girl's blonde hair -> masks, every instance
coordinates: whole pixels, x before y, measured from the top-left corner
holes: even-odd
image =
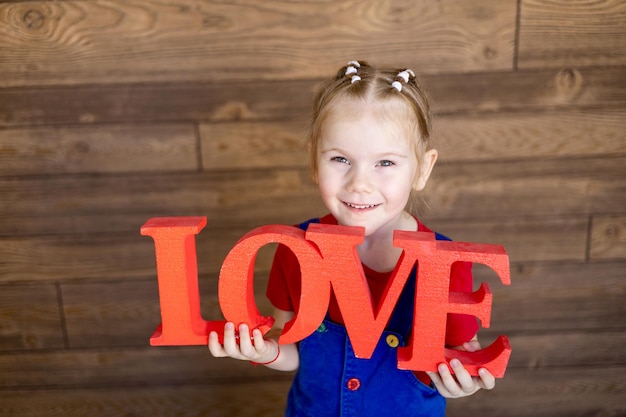
[[[323,84],[314,99],[313,109],[308,138],[308,145],[313,180],[317,179],[317,153],[323,124],[332,109],[332,104],[342,99],[359,99],[363,101],[383,101],[400,100],[408,105],[409,114],[413,116],[406,121],[413,134],[416,157],[419,163],[422,154],[431,147],[430,141],[431,125],[430,107],[428,97],[419,84],[412,70],[408,69],[386,68],[376,68],[363,61],[352,61],[338,70],[336,76]]]

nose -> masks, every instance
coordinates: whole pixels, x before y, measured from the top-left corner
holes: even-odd
[[[354,166],[350,171],[350,175],[349,180],[347,186],[348,191],[358,193],[370,193],[374,191],[374,185],[372,177],[372,173],[365,167]]]

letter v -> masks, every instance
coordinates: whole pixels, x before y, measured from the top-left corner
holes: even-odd
[[[363,241],[364,229],[359,227],[353,227],[317,224],[311,224],[306,232],[306,239],[316,243],[323,257],[325,275],[316,278],[331,284],[353,349],[356,357],[367,359],[371,357],[376,346],[389,320],[405,284],[416,261],[415,257],[406,257],[404,251],[394,270],[377,307],[373,305],[371,294],[360,260],[355,247]],[[324,285],[320,281],[316,285]]]

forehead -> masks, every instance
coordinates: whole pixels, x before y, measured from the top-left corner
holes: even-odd
[[[358,98],[339,98],[328,106],[325,116],[321,124],[322,139],[334,130],[341,129],[363,130],[366,132],[385,131],[389,137],[402,138],[409,141],[413,144],[419,141],[414,128],[416,124],[416,119],[409,105],[399,98],[392,98],[384,100],[369,100]]]
[[[345,97],[339,97],[332,101],[328,106],[328,115],[343,118],[357,117],[362,113],[366,112],[373,116],[379,117],[401,122],[405,120],[409,122],[416,118],[412,113],[410,105],[400,98],[392,96],[384,99],[373,98],[369,96],[364,98],[344,96]]]

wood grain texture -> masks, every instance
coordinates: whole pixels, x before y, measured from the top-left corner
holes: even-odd
[[[143,346],[135,348],[111,348],[100,350],[88,350],[80,349],[30,352],[19,356],[0,355],[0,397],[2,390],[24,388],[34,389],[55,386],[62,388],[80,388],[127,387],[132,390],[142,386],[156,387],[169,385],[208,384],[233,384],[254,381],[261,384],[268,380],[290,381],[294,373],[273,371],[265,367],[255,367],[248,362],[229,359],[212,357],[206,346],[152,347]]]
[[[244,361],[213,358],[205,346],[177,347],[116,347],[110,346],[105,349],[81,349],[26,352],[18,356],[0,355],[0,391],[23,388],[34,389],[54,386],[65,389],[72,388],[95,388],[127,386],[130,390],[145,386],[157,387],[169,385],[208,384],[237,384],[255,381],[261,384],[268,380],[290,381],[294,374],[278,372],[262,367],[255,367]],[[525,333],[516,333],[509,336],[513,352],[509,365],[509,372],[523,372],[528,374],[558,367],[604,366],[608,364],[622,362],[626,355],[622,348],[626,336],[622,329],[615,331],[585,331]],[[491,341],[488,337],[480,336],[484,346]],[[562,353],[563,346],[568,346],[568,356]]]
[[[305,121],[310,113],[313,94],[320,80],[278,80],[273,82],[181,83],[88,85],[0,89],[0,126],[17,126],[24,125],[129,122],[147,122],[156,120],[160,122],[205,121],[217,122],[230,121]],[[625,69],[619,67],[601,68],[575,68],[538,70],[519,72],[488,72],[461,74],[426,75],[422,77],[423,84],[433,99],[434,111],[438,114],[528,110],[544,111],[564,108],[613,107],[626,105],[626,86],[623,82]],[[336,71],[335,67],[323,74],[324,79]]]
[[[448,0],[434,4],[428,1],[369,1],[355,3],[345,0],[320,4],[296,2],[265,2],[262,6],[252,1],[229,3],[189,0],[170,2],[143,1],[131,3],[119,1],[19,3],[0,3],[0,20],[4,22],[0,46],[4,51],[0,67],[2,87],[35,85],[128,82],[284,79],[316,78],[331,73],[348,59],[345,51],[351,51],[351,58],[380,61],[416,67],[422,72],[454,71],[461,67],[468,71],[511,68],[515,30],[516,4],[514,0],[495,2],[480,0],[470,6],[462,0]],[[399,53],[406,62],[398,63]]]
[[[6,259],[0,266],[0,281],[30,280],[35,281],[101,279],[137,279],[155,275],[154,248],[151,239],[128,233],[112,233],[88,236],[65,235],[61,236],[10,238],[0,240],[0,256]],[[468,223],[463,220],[446,222],[447,226],[434,228],[459,240],[485,243],[504,244],[508,251],[512,261],[545,260],[555,261],[576,260],[582,261],[586,259],[586,235],[588,218],[583,217],[517,218],[485,220]],[[204,230],[197,238],[198,262],[201,273],[217,273],[230,248],[250,229],[233,229]],[[257,265],[263,270],[268,271],[271,255],[257,257]],[[432,222],[436,227],[440,222]]]
[[[112,232],[134,234],[149,217],[184,215],[207,215],[209,220],[223,227],[250,228],[272,223],[291,224],[326,213],[321,205],[317,190],[305,169],[275,169],[261,171],[247,170],[206,173],[180,173],[145,175],[126,175],[122,181],[116,176],[74,177],[0,178],[0,190],[7,204],[0,207],[0,234],[19,236],[38,234],[54,234]],[[584,215],[591,212],[620,213],[625,203],[626,176],[624,156],[589,158],[532,159],[513,164],[508,161],[496,161],[476,163],[443,163],[437,166],[424,193],[428,205],[419,213],[426,219],[482,218],[569,215]]]
[[[503,286],[489,269],[486,273],[483,267],[475,266],[475,283],[488,282],[494,294],[491,327],[485,331],[489,334],[510,334],[514,332],[532,332],[550,330],[556,332],[591,331],[595,329],[616,330],[623,330],[626,323],[623,318],[626,311],[623,301],[625,293],[623,285],[623,264],[618,261],[593,263],[579,262],[550,262],[513,264],[511,272],[511,286]]]
[[[56,286],[52,283],[41,285],[35,285],[31,283],[0,284],[0,351],[22,351],[36,349],[56,349],[64,347],[64,330]],[[4,277],[10,279],[10,275]],[[13,277],[15,281],[19,277]]]
[[[435,147],[439,150],[441,160],[453,162],[461,161],[502,160],[518,160],[522,158],[559,158],[601,155],[618,155],[626,153],[626,111],[604,110],[561,111],[540,113],[514,113],[500,112],[492,114],[465,116],[444,116],[435,120],[434,127]]]
[[[110,126],[61,127],[26,129],[12,129],[0,130],[0,176],[49,175],[76,173],[110,173],[148,171],[194,171],[198,169],[197,148],[193,125]]]
[[[523,68],[536,68],[598,65],[603,66],[623,64],[626,57],[626,40],[623,35],[624,27],[626,23],[626,4],[620,0],[582,1],[575,2],[564,0],[522,0],[520,14],[518,67]]]
[[[202,124],[199,131],[202,147],[202,159],[203,169],[208,171],[217,170],[289,167],[309,167],[309,161],[307,149],[305,142],[305,123],[281,123],[277,122],[261,123],[236,123]]]
[[[86,236],[80,237],[74,236],[22,239],[9,239],[0,241],[0,252],[6,261],[0,264],[0,275],[4,281],[29,281],[103,278],[112,275],[128,279],[146,276],[154,267],[154,260],[150,253],[152,249],[149,241],[117,234],[115,235],[100,236],[96,238]],[[136,268],[143,264],[145,268]],[[150,263],[153,268],[149,268]]]
[[[0,417],[17,416],[32,417],[46,415],[57,417],[87,415],[92,416],[125,417],[131,415],[141,417],[174,416],[214,416],[218,417],[251,416],[276,416],[283,412],[290,383],[286,381],[274,381],[269,380],[237,384],[183,385],[129,389],[125,387],[120,388],[53,390],[0,391],[3,405],[0,409]]]
[[[97,348],[135,346],[147,346],[150,337],[161,320],[156,271],[150,280],[114,281],[67,282],[62,285],[64,307],[69,345],[73,348]],[[223,320],[217,296],[217,270],[212,274],[199,276],[201,311],[203,317],[207,320]],[[257,306],[262,314],[269,315],[274,311],[265,295],[268,273],[266,269],[257,272],[255,279]],[[271,261],[271,256],[263,258],[263,263],[267,265]]]
[[[599,215],[593,217],[591,233],[590,252],[589,256],[591,260],[619,259],[626,259],[626,216],[622,215]]]
[[[475,219],[471,223],[464,220],[435,220],[432,224],[433,230],[443,231],[457,241],[495,244],[503,245],[506,249],[511,262],[522,262],[531,260],[544,261],[558,261],[569,260],[584,261],[586,257],[588,218],[563,216],[553,217],[544,216],[535,218],[502,218],[495,221],[482,220]]]
[[[503,112],[474,115],[442,115],[436,118],[434,124],[434,145],[439,151],[440,161],[471,161],[513,159],[536,157],[559,157],[626,154],[626,113],[620,110],[610,111],[587,110],[583,111],[563,111],[544,113]],[[205,170],[292,167],[309,167],[309,161],[306,149],[304,124],[294,123],[231,123],[205,124],[200,126],[203,166]]]
[[[447,415],[452,416],[483,415],[494,415],[508,417],[576,417],[599,416],[622,416],[626,411],[623,400],[626,384],[620,374],[625,368],[619,365],[612,367],[580,367],[547,369],[534,372],[511,370],[497,385],[493,391],[483,391],[472,397],[449,401]]]
[[[3,406],[0,410],[0,416],[39,416],[43,414],[52,416],[85,414],[92,415],[104,415],[112,417],[132,415],[141,416],[242,416],[259,417],[280,415],[284,408],[286,395],[289,385],[289,381],[273,381],[269,379],[261,383],[255,382],[235,384],[185,385],[129,389],[125,388],[38,390],[3,390]],[[480,415],[490,415],[524,417],[585,417],[591,415],[622,415],[626,411],[622,400],[626,387],[623,378],[624,366],[608,367],[587,367],[568,369],[546,369],[529,372],[521,370],[511,370],[506,378],[502,379],[494,391],[480,393],[473,398],[449,400],[447,416]],[[532,405],[528,401],[528,397],[533,399]],[[585,397],[584,401],[579,401],[581,396]]]
[[[616,330],[599,331],[595,330],[574,330],[570,331],[527,333],[514,333],[508,335],[513,350],[509,364],[510,370],[515,371],[521,368],[529,373],[542,369],[560,367],[604,366],[616,363],[623,363],[626,358],[626,352],[621,348],[626,338],[626,333],[623,328]],[[480,340],[484,347],[489,338],[481,335]],[[567,355],[562,354],[565,346],[567,350]]]
[[[320,82],[351,58],[414,69],[432,100],[435,139],[441,158],[419,203],[421,221],[456,240],[503,244],[511,256],[512,286],[503,286],[488,267],[474,265],[475,283],[488,282],[493,292],[491,327],[479,330],[483,346],[500,334],[509,335],[514,352],[506,375],[492,391],[449,402],[448,416],[616,417],[626,415],[624,290],[626,191],[626,5],[623,0],[458,0],[274,1],[159,0],[32,1],[0,2],[0,416],[281,416],[291,376],[240,362],[213,359],[205,346],[149,348],[148,340],[160,317],[153,241],[139,234],[139,227],[152,216],[208,216],[208,225],[197,237],[201,310],[206,319],[221,319],[216,293],[219,268],[228,251],[243,234],[266,223],[291,224],[327,213],[310,178],[303,140],[314,93]],[[265,315],[272,310],[263,294],[275,244],[262,249],[254,266],[257,303]]]
[[[509,161],[479,162],[475,164],[443,163],[435,169],[424,192],[431,209],[425,212],[441,218],[456,218],[469,217],[473,218],[494,217],[504,217],[582,214],[593,212],[622,212],[626,197],[623,181],[625,175],[624,162],[621,157],[613,157],[593,158],[527,159],[513,163]]]

